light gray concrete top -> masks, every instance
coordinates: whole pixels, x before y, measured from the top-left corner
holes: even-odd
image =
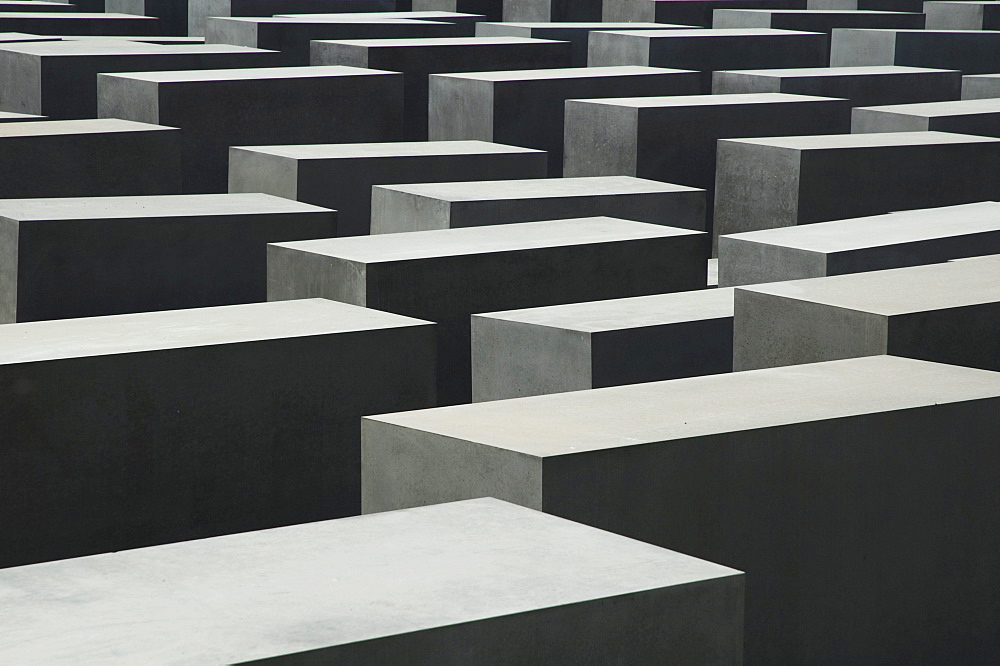
[[[959,70],[951,70],[905,66],[882,65],[878,66],[853,66],[814,68],[800,68],[745,70],[725,70],[726,73],[783,78],[799,78],[832,77],[882,75],[928,73],[954,72]]]
[[[403,192],[413,195],[454,202],[465,201],[481,201],[562,197],[609,196],[631,194],[689,192],[698,191],[698,188],[627,176],[597,176],[591,177],[557,178],[408,184],[398,185],[381,185],[376,187],[382,189]]]
[[[323,43],[346,44],[362,47],[376,48],[429,47],[468,46],[480,46],[487,47],[501,45],[534,45],[558,43],[566,43],[554,40],[525,37],[454,37],[420,38],[371,39],[345,40],[315,40]]]
[[[0,32],[0,43],[9,42],[24,42],[47,41],[55,41],[61,39],[60,37],[48,36],[44,36],[15,32]]]
[[[951,262],[877,271],[749,286],[740,289],[822,304],[843,309],[890,316],[1000,302],[1000,256],[987,261]]]
[[[596,78],[614,76],[630,76],[677,73],[691,73],[691,70],[641,66],[606,66],[602,67],[587,67],[521,70],[467,73],[433,74],[435,76],[498,82],[509,81],[585,78]]]
[[[1000,142],[997,138],[931,131],[923,132],[894,132],[858,134],[827,135],[738,139],[725,139],[720,141],[756,144],[796,150],[815,150],[865,148],[945,144],[990,143]]]
[[[825,34],[814,32],[767,28],[698,28],[687,30],[673,30],[619,31],[609,30],[601,32],[651,39],[664,38],[701,37],[777,36],[808,35]]]
[[[464,255],[473,255],[589,244],[669,237],[703,233],[696,231],[608,217],[584,218],[458,228],[279,243],[273,245],[306,252],[340,258],[361,263],[376,263]]]
[[[5,663],[184,664],[240,663],[384,637],[739,575],[735,570],[519,506],[487,498],[280,528],[0,570],[0,604],[11,610],[0,629],[0,657]]]
[[[319,298],[203,308],[7,324],[0,326],[0,365],[9,364],[239,343],[280,338],[290,338],[430,324],[420,320]],[[0,640],[0,654],[4,644]]]
[[[182,217],[224,215],[251,215],[275,213],[330,212],[328,209],[275,196],[257,193],[133,196],[69,198],[17,199],[0,199],[0,218],[22,221],[149,218]]]
[[[616,31],[633,30],[661,30],[670,28],[675,26],[681,28],[692,28],[696,26],[646,22],[481,22],[477,24],[477,31],[480,26],[497,29],[508,28],[519,28],[527,30],[542,30],[546,29],[561,30],[567,29],[582,30]]]
[[[314,19],[327,20],[339,22],[356,22],[371,19],[403,19],[436,20],[459,19],[466,19],[473,20],[484,15],[457,12],[426,10],[428,11],[398,11],[372,12],[314,13],[277,14],[276,17],[285,18]]]
[[[764,14],[820,16],[831,15],[871,15],[886,16],[909,15],[916,14],[912,12],[884,11],[881,10],[831,9],[758,9],[736,8],[719,8],[715,11],[723,11],[729,13],[745,13]]]
[[[651,108],[734,105],[784,103],[800,101],[825,101],[840,100],[837,98],[781,93],[738,93],[728,94],[650,97],[610,98],[587,99],[573,101],[584,101],[588,103],[635,108]]]
[[[38,121],[43,120],[47,117],[38,115],[6,111],[0,111],[0,122],[4,121],[21,120],[34,120]]]
[[[681,379],[398,413],[367,418],[541,458],[766,428],[972,400],[1000,397],[1000,373],[887,356],[877,356]]]
[[[941,117],[1000,113],[1000,98],[985,98],[981,99],[962,100],[878,106],[872,107],[857,107],[862,109],[925,117]]]
[[[164,126],[110,118],[111,119],[82,119],[78,120],[5,123],[0,124],[0,138],[38,136],[91,134],[115,132],[146,131],[168,129],[175,129]]]
[[[18,18],[39,19],[57,19],[74,20],[78,21],[83,20],[101,20],[105,19],[114,20],[121,20],[126,19],[130,20],[151,21],[156,21],[156,17],[117,13],[106,13],[100,12],[90,13],[68,12],[0,12],[0,19],[14,19]]]
[[[234,146],[234,148],[295,159],[343,159],[392,157],[425,157],[476,154],[513,154],[544,153],[545,151],[474,140],[461,140],[457,141],[438,141],[332,144],[318,144],[267,146]]]
[[[896,212],[888,214],[732,234],[724,237],[751,242],[793,248],[825,254],[922,241],[959,235],[1000,231],[1000,202],[980,202],[964,205]]]
[[[111,76],[134,79],[158,83],[183,82],[197,82],[227,80],[247,80],[342,77],[346,76],[399,75],[398,73],[372,69],[333,65],[335,66],[314,66],[201,70],[188,70],[122,73],[118,74],[104,74],[100,76]]]
[[[845,30],[867,32],[877,32],[901,34],[902,33],[908,33],[924,35],[949,34],[980,35],[985,37],[994,36],[1000,36],[1000,31],[978,30],[947,30],[925,29],[905,29],[883,28],[834,28],[835,31],[840,30]]]
[[[348,18],[343,18],[335,14],[323,14],[315,16],[311,15],[307,18],[284,16],[250,17],[209,17],[213,20],[220,21],[259,24],[278,24],[301,25],[329,23],[342,23],[380,25],[440,25],[440,21],[419,20],[399,17],[383,18],[372,16],[352,19]]]
[[[222,44],[189,44],[167,45],[125,40],[96,40],[89,40],[36,42],[4,44],[0,50],[48,57],[67,56],[132,55],[137,54],[154,55],[181,54],[252,53],[274,53],[270,51],[255,48]]]
[[[733,317],[733,288],[721,288],[572,304],[479,314],[473,316],[520,322],[540,326],[591,333]]]

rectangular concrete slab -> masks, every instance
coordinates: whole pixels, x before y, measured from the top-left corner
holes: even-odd
[[[227,188],[229,146],[238,145],[327,143],[388,141],[402,139],[403,101],[403,74],[360,68],[335,66],[318,67],[239,69],[103,74],[98,78],[98,112],[101,117],[117,117],[146,122],[158,122],[183,129],[183,157],[185,193],[225,192]]]
[[[712,27],[713,12],[717,9],[734,8],[751,8],[772,9],[776,8],[797,9],[805,9],[807,0],[604,0],[603,13],[603,21],[653,21],[659,23],[674,23],[689,24],[708,28]]]
[[[699,289],[704,287],[707,240],[704,233],[620,219],[586,218],[276,244],[268,245],[268,299],[273,300],[321,297],[426,319],[438,323],[438,397],[442,405],[471,401],[470,316],[476,313]]]
[[[0,568],[30,563],[357,514],[360,509],[359,417],[386,409],[419,409],[434,405],[434,329],[430,323],[322,299],[0,325],[0,412],[5,432],[0,452],[0,528],[18,537],[0,544]]]
[[[105,12],[118,13],[152,17],[156,18],[158,22],[158,31],[164,35],[175,36],[187,36],[189,2],[174,2],[170,0],[105,0]]]
[[[625,176],[458,182],[375,186],[372,191],[371,233],[380,234],[505,224],[577,217],[608,216],[701,231],[705,231],[705,193],[702,189]]]
[[[968,30],[906,30],[837,28],[832,33],[830,66],[882,65],[898,65],[954,69],[961,70],[966,74],[993,73],[1000,70],[1000,31]]]
[[[728,235],[719,237],[719,285],[724,286],[773,282],[888,269],[947,261],[952,259],[1000,253],[1000,202],[981,202],[956,206],[899,212],[890,214]]]
[[[261,192],[323,206],[337,210],[337,236],[368,235],[371,225],[371,186],[386,184],[514,179],[545,178],[548,157],[541,151],[478,141],[433,141],[429,142],[407,142],[234,147],[230,149],[229,192]]]
[[[802,10],[766,9],[720,9],[715,11],[713,21],[713,28],[769,28],[830,33],[836,28],[881,28],[922,29],[926,26],[924,13],[914,12],[860,10],[820,10],[816,9]]]
[[[266,243],[336,236],[336,213],[325,209],[264,194],[222,194],[125,197],[98,197],[59,199],[0,199],[0,273],[0,321],[7,323],[258,302],[266,300]]]
[[[498,664],[564,660],[637,662],[664,658],[686,663],[731,664],[741,661],[743,577],[738,571],[499,501],[479,500],[249,533],[0,571],[0,598],[20,609],[0,630],[0,657],[7,661],[157,663],[180,660],[201,663],[328,661],[339,663],[401,662]],[[637,627],[650,627],[629,641],[620,640]]]
[[[365,418],[363,425],[363,493],[366,512],[489,495],[752,572],[747,578],[745,660],[750,663],[883,663],[889,660],[992,662],[1000,651],[994,619],[1000,615],[1000,586],[991,567],[1000,543],[995,511],[998,502],[996,436],[1000,421],[1000,374],[900,358],[877,357],[565,393]],[[962,562],[960,567],[941,567],[947,561]]]
[[[504,21],[518,22],[535,21],[569,22],[596,21],[602,20],[602,14],[603,0],[504,0]]]
[[[933,131],[952,132],[985,136],[1000,137],[1000,99],[963,100],[855,108],[852,113],[852,133],[864,133],[906,131]]]
[[[962,99],[976,99],[1000,97],[1000,74],[983,74],[979,75],[967,75],[963,77],[962,95]]]
[[[189,0],[188,22],[188,35],[204,36],[208,17],[265,17],[284,12],[328,12],[332,14],[363,12],[394,12],[399,4],[407,0]]]
[[[503,0],[412,0],[413,11],[443,11],[464,12],[482,15],[486,21],[503,21]]]
[[[8,12],[0,12],[0,33],[11,32],[20,32],[39,35],[68,35],[90,36],[113,35],[155,35],[159,30],[158,20],[154,17],[138,16],[126,14],[73,12],[58,11],[54,12]]]
[[[927,17],[927,29],[946,30],[952,29],[963,30],[995,30],[1000,29],[1000,2],[986,1],[982,2],[962,1],[946,2],[930,1],[924,3],[924,11]]]
[[[472,372],[473,400],[478,402],[730,372],[732,368],[732,334],[733,294],[731,289],[708,289],[693,291],[472,315]]]

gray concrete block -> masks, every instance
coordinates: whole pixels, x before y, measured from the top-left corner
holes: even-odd
[[[1000,423],[1000,374],[891,357],[879,357],[549,395],[366,418],[363,423],[363,508],[369,512],[489,495],[747,571],[745,660],[757,664],[994,662],[1000,652],[995,624],[1000,611],[1000,586],[993,567],[1000,544],[997,433]]]
[[[924,12],[924,0],[806,0],[806,9],[827,10],[865,10],[911,12]]]
[[[55,12],[0,12],[0,32],[19,32],[43,35],[154,35],[160,30],[158,18],[111,13],[89,13],[57,11]]]
[[[375,186],[372,190],[371,234],[379,234],[462,228],[578,217],[607,216],[693,230],[705,231],[705,193],[702,189],[625,176],[593,177],[436,183]]]
[[[621,97],[647,95],[682,95],[699,93],[701,86],[701,75],[696,72],[658,68],[626,66],[622,67],[596,67],[445,75],[430,75],[429,114],[429,136],[431,140],[471,140],[492,141],[544,150],[549,153],[549,176],[562,175],[563,161],[564,110],[566,100],[576,98]]]
[[[888,65],[890,66],[867,66],[790,69],[717,71],[713,75],[713,93],[718,94],[775,92],[836,97],[850,100],[852,106],[866,106],[955,100],[961,98],[962,76],[961,71]]]
[[[756,8],[767,9],[771,8],[802,9],[806,7],[806,0],[608,0],[604,0],[603,21],[647,21],[661,23],[672,23],[687,24],[710,28],[712,24],[714,10],[728,8]]]
[[[720,140],[718,150],[714,230],[719,235],[881,214],[894,211],[962,204],[1000,198],[1000,181],[994,175],[1000,172],[1000,139],[939,132],[894,132],[890,133]]]
[[[8,662],[160,663],[182,659],[198,663],[293,662],[350,664],[393,663],[460,664],[672,662],[690,664],[737,664],[742,660],[743,576],[738,571],[489,498],[346,520],[329,521],[0,571],[0,595],[15,601],[21,612],[0,627],[0,658]]]
[[[830,66],[882,65],[901,65],[962,70],[966,74],[990,73],[1000,70],[1000,32],[947,30],[889,30],[838,28],[832,32]]]
[[[523,22],[527,21],[544,22],[574,22],[601,21],[603,0],[503,0],[503,22]]]
[[[472,315],[472,397],[477,402],[649,382],[732,371],[733,289],[705,289],[695,291]]]
[[[475,26],[481,21],[486,20],[483,14],[448,11],[396,11],[392,12],[317,13],[306,13],[274,14],[279,18],[306,19],[320,20],[326,22],[364,22],[368,20],[399,19],[416,20],[438,22],[453,24],[454,36],[465,36],[470,37],[475,35]]]
[[[342,13],[396,11],[399,0],[188,0],[189,4],[188,34],[194,36],[204,36],[208,17],[265,17],[284,12],[319,12]]]
[[[0,3],[0,12],[68,12],[77,11],[74,5],[58,2],[52,2],[41,0],[2,0]]]
[[[4,111],[0,111],[0,123],[20,122],[45,120],[46,118],[43,116]]]
[[[541,151],[476,141],[455,141],[451,142],[397,142],[393,143],[234,147],[230,149],[229,192],[261,192],[336,209],[338,236],[368,235],[371,225],[371,186],[387,184],[542,178],[546,175],[547,155]]]
[[[357,514],[360,509],[360,416],[381,410],[420,409],[434,404],[434,327],[430,323],[320,299],[16,324],[0,325],[0,410],[5,432],[0,454],[0,525],[6,533],[19,535],[0,544],[0,567],[4,567]]]
[[[1000,2],[962,1],[957,0],[952,2],[929,1],[924,3],[924,11],[927,17],[927,28],[937,30],[1000,30]]]
[[[829,33],[835,28],[883,28],[922,29],[926,26],[924,13],[864,10],[829,10],[721,9],[714,12],[713,28],[770,28]]]
[[[516,37],[454,37],[431,39],[402,39],[331,41],[312,41],[310,65],[342,65],[402,72],[404,81],[404,125],[406,138],[413,141],[428,140],[428,76],[434,73],[545,69],[571,67],[572,45],[568,42]]]
[[[238,145],[332,143],[387,141],[402,139],[403,93],[402,74],[349,67],[273,68],[103,74],[98,77],[98,115],[161,123],[183,129],[184,192],[191,193],[226,192],[229,146]]]
[[[181,192],[181,132],[175,128],[116,119],[0,123],[0,198],[76,197],[173,194]]]
[[[962,94],[962,99],[968,100],[1000,97],[1000,74],[984,74],[980,75],[967,75],[963,77]]]
[[[52,36],[45,36],[28,34],[19,32],[0,32],[0,44],[16,42],[44,42],[59,41],[63,39],[62,37]],[[73,37],[68,38],[73,40]]]
[[[884,354],[1000,371],[1000,347],[997,343],[997,323],[1000,319],[1000,254],[959,261],[736,288],[734,330],[734,370],[744,370]]]
[[[981,202],[956,206],[899,212],[890,214],[728,235],[719,237],[719,285],[726,286],[782,281],[889,269],[948,261],[952,259],[1000,253],[1000,202]]]
[[[321,18],[310,18],[306,19],[273,17],[255,18],[222,18],[210,17],[207,21],[205,35],[206,43],[222,43],[274,50],[282,52],[283,64],[304,66],[310,64],[310,42],[314,40],[341,40],[456,37],[471,31],[459,24],[422,20],[398,19],[358,19],[349,21]]]
[[[327,238],[336,235],[336,214],[326,209],[262,194],[156,196],[28,199],[0,199],[0,254],[3,258],[5,278],[0,281],[0,323],[60,319],[257,302],[266,300],[266,244],[272,242]]]
[[[188,7],[191,0],[178,1],[172,0],[105,0],[105,12],[155,17],[158,21],[158,32],[165,35],[186,36],[188,27]]]
[[[805,67],[825,67],[829,63],[827,34],[764,28],[736,29],[629,31],[592,32],[590,37],[588,62],[594,66],[627,65],[653,66],[702,71],[702,91],[708,93],[711,89],[711,72],[718,70]]]
[[[105,0],[71,0],[52,0],[60,3],[65,2],[75,7],[75,11],[88,13],[101,12],[105,12]]]
[[[503,0],[412,0],[412,8],[414,12],[421,11],[447,11],[477,14],[483,16],[485,21],[503,21]]]
[[[852,116],[852,132],[857,133],[908,131],[933,131],[952,132],[996,137],[1000,137],[1000,99],[966,100],[854,108]]]
[[[470,314],[704,288],[707,245],[704,233],[617,219],[591,218],[277,244],[268,245],[268,296],[269,300],[322,297],[438,322],[438,398],[441,405],[468,402],[471,398]]]
[[[624,98],[587,100],[571,100],[566,103],[564,175],[568,177],[617,175],[633,176],[701,188],[707,191],[707,230],[711,232],[712,204],[714,197],[717,140],[721,138],[836,133],[850,131],[850,103],[846,100],[777,93]]]
[[[97,73],[132,72],[164,70],[269,67],[278,65],[278,52],[226,45],[186,45],[168,46],[122,41],[114,44],[96,43],[91,40],[32,43],[0,46],[0,109],[25,113],[42,114],[54,119],[94,118],[97,114]]]

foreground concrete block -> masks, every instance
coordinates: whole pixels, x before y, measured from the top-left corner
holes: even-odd
[[[1000,544],[1000,529],[994,509],[1000,499],[995,435],[1000,425],[1000,374],[898,358],[878,357],[559,394],[365,418],[363,425],[363,504],[365,513],[489,495],[655,544],[664,544],[747,571],[745,661],[765,664],[966,662],[989,663],[1000,653],[995,620],[1000,614],[1000,586],[993,567]]]
[[[0,411],[5,431],[0,464],[0,525],[5,532],[19,535],[0,544],[0,566],[9,566],[357,514],[360,509],[360,416],[388,409],[420,409],[434,404],[434,329],[428,322],[318,299],[42,322],[0,325]]]
[[[704,288],[707,245],[704,233],[611,218],[589,218],[458,229],[268,245],[268,299],[274,300],[321,297],[427,319],[438,323],[438,397],[441,404],[468,402],[471,398],[470,315],[475,313]]]
[[[0,105],[4,110],[45,115],[53,119],[93,118],[97,115],[97,73],[187,69],[243,68],[275,66],[279,63],[277,52],[226,45],[190,45],[166,46],[122,41],[116,44],[97,43],[93,40],[4,45],[0,50]]]
[[[396,11],[400,0],[188,0],[189,4],[188,34],[194,36],[204,36],[208,17],[264,17],[287,12],[326,12],[335,13]]]
[[[739,9],[719,9],[714,12],[713,28],[769,28],[830,33],[835,28],[879,28],[922,29],[926,26],[924,14],[915,12],[856,10],[823,10]]]
[[[952,259],[1000,253],[1000,202],[981,202],[956,206],[908,211],[889,214],[723,236],[719,237],[719,285],[726,286],[771,282],[880,270],[948,261]]]
[[[963,76],[962,99],[978,99],[994,97],[1000,97],[1000,74],[985,74]]]
[[[624,65],[658,66],[702,71],[702,92],[711,91],[711,72],[717,70],[765,68],[824,67],[828,65],[828,37],[823,33],[792,31],[764,28],[741,29],[626,31],[593,32],[589,44],[589,64],[595,66]]]
[[[0,630],[0,657],[10,661],[72,661],[152,663],[184,658],[197,663],[242,663],[260,660],[359,663],[511,664],[546,661],[641,663],[664,659],[689,664],[730,664],[742,661],[743,576],[737,571],[499,501],[488,498],[388,514],[309,524],[0,571],[0,595],[16,601],[21,612]],[[646,625],[654,628],[625,641],[621,635]],[[135,618],[156,618],[136,629]]]
[[[996,337],[1000,311],[1000,255],[960,261],[737,288],[735,297],[734,370],[744,370],[881,354],[887,354],[1000,371],[1000,349]]]
[[[515,37],[455,37],[456,38],[334,41],[313,41],[311,48],[311,65],[342,65],[402,72],[404,76],[404,121],[406,138],[410,140],[426,140],[428,136],[428,77],[431,73],[545,69],[571,67],[571,44],[567,42]]]
[[[181,192],[181,135],[176,128],[116,119],[0,123],[0,198],[74,197],[173,194]]]
[[[98,80],[98,109],[100,117],[117,117],[147,122],[158,122],[183,129],[184,192],[192,193],[226,192],[229,146],[239,145],[389,141],[402,139],[403,84],[401,74],[367,69],[332,66],[326,67],[276,68],[101,74]]]
[[[578,217],[606,216],[695,230],[705,231],[705,192],[701,189],[625,176],[486,181],[375,186],[372,191],[371,233],[377,234],[461,228]]]
[[[716,235],[881,214],[901,210],[952,205],[1000,198],[1000,181],[993,176],[1000,171],[1000,139],[940,132],[894,132],[888,133],[754,139],[728,139],[719,141],[714,222]]]
[[[732,371],[733,289],[702,289],[704,290],[472,315],[472,374],[473,400],[477,402],[656,381]]]
[[[1000,137],[1000,98],[968,100],[856,108],[852,111],[852,132],[859,133],[932,130]]]
[[[336,214],[332,211],[263,194],[224,194],[127,197],[99,197],[60,199],[0,199],[0,257],[4,257],[0,285],[0,322],[37,321],[266,301],[266,244],[270,242],[327,238],[336,235]]]
[[[430,76],[429,134],[430,140],[470,140],[492,141],[544,150],[549,153],[549,175],[562,175],[563,159],[564,106],[567,99],[580,98],[697,94],[701,88],[701,78],[698,72],[648,67],[625,66],[621,67],[595,67],[447,75],[439,74]]]
[[[884,66],[832,67],[824,68],[716,71],[713,75],[713,94],[780,92],[784,93],[833,97],[848,99],[852,106],[866,106],[955,100],[961,98],[962,76],[961,71],[888,65]]]
[[[774,93],[746,94],[697,95],[674,97],[646,97],[588,100],[571,100],[566,103],[565,157],[564,175],[568,177],[585,176],[627,175],[702,188],[707,192],[709,224],[706,228],[710,231],[714,195],[717,141],[722,138],[759,136],[825,134],[849,131],[851,107],[846,100]]]
[[[261,192],[336,209],[338,236],[367,235],[371,228],[371,186],[384,184],[545,178],[547,155],[542,151],[476,141],[444,141],[440,142],[403,142],[368,144],[330,144],[322,145],[233,147],[230,151],[229,192]]]
[[[885,65],[900,65],[954,69],[960,70],[967,74],[990,73],[1000,71],[1000,32],[975,30],[968,31],[952,30],[878,30],[844,28],[834,30],[831,41],[830,66]]]
[[[937,30],[1000,30],[1000,2],[966,1],[945,2],[929,1],[924,4],[927,20],[926,28]]]
[[[806,0],[604,0],[603,21],[650,21],[660,23],[675,23],[695,25],[710,28],[712,24],[714,10],[727,8],[802,9],[806,7]]]
[[[570,22],[601,21],[603,0],[504,0],[503,7],[503,21],[508,22],[523,22],[527,21],[544,22]]]

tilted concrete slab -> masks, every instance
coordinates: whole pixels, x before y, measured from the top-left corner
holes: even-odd
[[[960,70],[967,74],[992,73],[1000,70],[1000,31],[966,30],[907,30],[838,28],[832,32],[830,66],[878,65],[899,65],[954,69]]]
[[[985,136],[1000,137],[1000,99],[964,100],[854,108],[852,115],[852,132],[859,133],[906,131],[933,131],[952,132]]]

